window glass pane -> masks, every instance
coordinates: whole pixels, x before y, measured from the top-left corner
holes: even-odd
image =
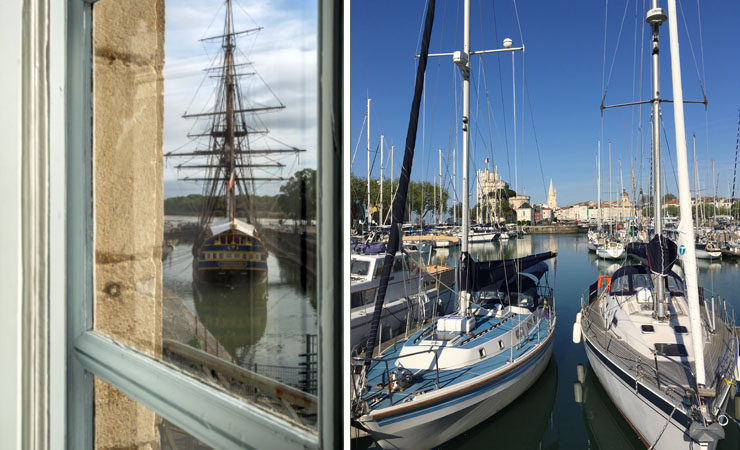
[[[95,448],[103,449],[114,448],[146,448],[166,450],[210,450],[211,448],[185,431],[154,413],[145,406],[129,397],[114,387],[99,378],[95,377],[95,411],[94,415],[95,425]]]
[[[146,352],[246,401],[256,402],[311,429],[315,426],[317,381],[316,213],[317,11],[316,2],[258,3],[235,0],[186,1],[182,0],[102,0],[93,7],[95,286],[94,329],[140,351]],[[290,401],[273,392],[289,393]]]

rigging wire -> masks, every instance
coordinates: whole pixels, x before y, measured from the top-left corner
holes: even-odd
[[[625,2],[625,8],[623,13],[616,44],[614,52],[610,66],[609,74],[606,80],[606,84],[603,88],[602,105],[603,106],[606,96],[610,82],[619,47],[621,41],[621,37],[628,7],[629,1]],[[605,36],[604,47],[606,50],[606,23],[605,26]],[[606,54],[604,52],[604,63]],[[602,85],[603,83],[603,75],[602,73]],[[607,1],[607,8],[608,6],[608,0]]]
[[[358,138],[356,146],[351,159],[351,163],[350,168],[353,166],[355,158],[357,154],[360,142],[362,137],[364,133],[365,124],[367,120],[367,116],[365,113],[363,120],[363,121]]]
[[[508,180],[511,180],[511,171],[510,156],[508,136],[508,127],[506,119],[506,113],[503,90],[503,82],[501,66],[501,56],[497,55],[498,72],[499,78],[500,97],[502,110],[502,114],[505,144]],[[497,27],[497,20],[495,8],[492,8],[494,31],[496,42],[499,42]]]
[[[537,152],[541,176],[546,198],[548,194],[546,185],[545,180],[542,161],[541,156],[540,148],[536,130],[532,104],[531,103],[531,98],[529,92],[528,85],[525,74],[523,74],[523,83],[528,102],[530,117],[531,122],[533,131],[533,136],[535,141],[535,145]]]

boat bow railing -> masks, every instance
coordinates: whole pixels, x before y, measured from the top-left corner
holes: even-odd
[[[439,355],[438,351],[445,347],[436,347],[402,355],[397,355],[386,357],[374,357],[370,359],[370,363],[383,363],[385,367],[385,375],[386,385],[390,406],[393,406],[393,380],[391,378],[391,373],[389,363],[390,362],[413,356],[429,353],[433,353],[434,358],[435,382],[436,389],[439,389],[439,364],[438,359]],[[355,368],[361,368],[368,360],[364,357],[355,357],[353,359]],[[430,369],[418,371],[414,376],[424,373],[428,373]],[[360,375],[356,369],[355,374]],[[403,366],[397,368],[402,370]]]

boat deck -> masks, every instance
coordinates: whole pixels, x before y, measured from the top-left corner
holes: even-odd
[[[423,340],[422,334],[429,334],[431,325],[410,336],[408,340],[401,342],[390,348],[381,356],[384,361],[374,361],[369,371],[367,384],[369,391],[363,396],[373,410],[376,410],[413,400],[427,393],[465,382],[482,375],[505,369],[517,362],[519,358],[531,351],[538,343],[546,339],[551,331],[549,321],[544,317],[530,330],[522,344],[512,348],[508,346],[500,353],[465,367],[437,370],[433,364],[431,369],[425,370],[413,371],[413,381],[407,388],[394,390],[390,394],[388,382],[388,373],[393,371],[404,344],[423,351],[429,347],[414,344]],[[475,329],[470,334],[456,333],[463,338],[448,347],[465,348],[474,347],[494,340],[514,330],[520,323],[517,314],[508,314],[503,317],[477,317]],[[529,316],[522,316],[522,321]],[[435,346],[435,349],[446,348]],[[403,365],[403,356],[400,360]]]
[[[602,318],[599,313],[599,302],[603,300],[606,295],[606,290],[585,310],[582,322],[583,332],[589,340],[631,372],[632,376],[637,378],[641,384],[649,384],[655,389],[662,391],[676,401],[683,402],[684,398],[695,386],[694,374],[696,369],[694,362],[687,363],[690,369],[677,362],[679,358],[673,358],[677,361],[657,361],[657,370],[655,360],[649,359],[619,338],[610,330],[606,330]],[[730,328],[718,315],[716,322],[717,329],[711,334],[709,342],[705,342],[704,354],[706,379],[708,387],[714,387],[715,379],[715,372],[726,350],[729,341],[733,336],[733,332]]]

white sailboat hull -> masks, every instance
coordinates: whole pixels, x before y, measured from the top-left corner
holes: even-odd
[[[616,247],[608,247],[603,245],[596,249],[596,253],[599,258],[606,259],[621,259],[624,255],[624,249],[622,246]]]
[[[698,249],[697,247],[696,252],[696,258],[701,259],[709,260],[712,259],[721,259],[722,254],[721,251],[708,251],[704,249]]]
[[[602,358],[607,358],[606,356],[597,354],[598,350],[593,350],[586,335],[584,334],[586,351],[589,362],[601,384],[614,404],[646,446],[654,445],[654,449],[658,450],[703,449],[712,450],[716,448],[717,441],[704,445],[691,441],[688,435],[687,428],[678,422],[675,417],[669,418],[671,412],[667,413],[640,393],[636,393],[634,387],[627,384],[624,380],[608,367]],[[640,384],[640,390],[647,389],[644,385]],[[676,410],[674,417],[679,414]]]
[[[415,413],[408,414],[397,420],[363,422],[382,449],[429,449],[440,445],[481,423],[504,408],[532,386],[545,370],[552,354],[553,341],[552,335],[543,345],[534,350],[529,358],[522,363],[528,367],[509,379],[506,374],[501,374],[502,381],[490,389],[474,390],[473,386],[481,379],[488,377],[488,373],[465,383],[470,385],[470,389],[451,397],[438,406],[423,409]],[[502,366],[502,372],[508,368]]]

